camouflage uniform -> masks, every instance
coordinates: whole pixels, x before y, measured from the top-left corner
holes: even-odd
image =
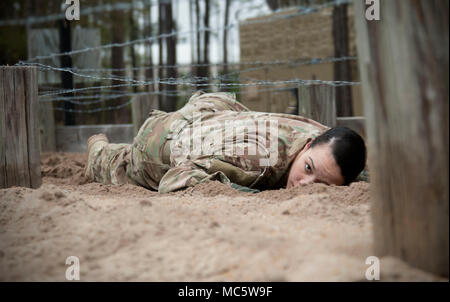
[[[97,182],[117,184],[128,183],[138,185],[164,193],[186,188],[210,180],[217,180],[223,183],[237,184],[239,188],[246,187],[259,190],[264,189],[285,187],[290,166],[298,153],[308,141],[325,131],[329,128],[308,118],[286,114],[255,112],[251,111],[236,100],[234,94],[224,93],[204,93],[200,91],[192,96],[187,104],[178,111],[169,113],[153,110],[140,129],[132,144],[107,144],[91,149],[85,174]],[[244,134],[237,131],[226,131],[231,121],[265,125],[269,131],[248,131]],[[277,150],[272,150],[268,147],[271,132],[279,132],[276,138]],[[193,151],[200,146],[207,147],[207,152]],[[199,126],[207,131],[196,132]],[[194,149],[186,149],[190,142]],[[265,165],[261,164],[262,159],[266,160]],[[276,128],[271,128],[275,122]],[[273,161],[273,154],[277,155]],[[266,163],[271,160],[270,166]],[[253,148],[251,153],[248,148]]]

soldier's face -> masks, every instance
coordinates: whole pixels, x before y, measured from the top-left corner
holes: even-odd
[[[289,172],[287,184],[286,188],[290,188],[311,183],[324,183],[330,185],[341,185],[344,183],[344,179],[338,166],[332,154],[331,143],[321,144],[312,148],[310,148],[312,141],[309,141],[299,153],[293,163]]]

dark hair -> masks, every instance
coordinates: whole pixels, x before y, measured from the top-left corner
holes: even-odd
[[[356,179],[364,168],[366,163],[366,147],[364,141],[361,136],[354,131],[346,127],[334,127],[325,132],[313,140],[310,148],[330,142],[333,138],[332,151],[333,157],[340,168],[342,176],[344,177],[344,184],[347,185]]]

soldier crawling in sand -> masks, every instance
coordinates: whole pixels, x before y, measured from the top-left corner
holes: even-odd
[[[255,192],[268,189],[290,188],[316,182],[332,185],[347,185],[354,181],[365,167],[366,159],[366,148],[363,139],[353,130],[343,127],[329,128],[308,118],[287,114],[257,112],[251,111],[236,100],[234,95],[229,93],[206,93],[199,91],[193,95],[185,106],[177,111],[168,113],[154,109],[140,129],[132,144],[110,144],[105,134],[98,134],[89,138],[87,143],[88,161],[85,172],[86,176],[94,181],[109,184],[121,184],[130,183],[163,193],[187,188],[211,180],[216,180],[243,191]]]

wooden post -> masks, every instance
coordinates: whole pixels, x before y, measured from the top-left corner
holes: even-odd
[[[143,124],[148,117],[151,110],[154,109],[158,109],[158,100],[154,95],[150,95],[144,94],[146,95],[137,95],[133,97],[132,104],[132,119],[134,127],[134,135],[136,135]]]
[[[349,56],[349,39],[348,16],[348,4],[341,4],[333,7],[332,19],[333,21],[332,30],[334,50],[334,57],[342,57]],[[346,117],[353,116],[351,86],[340,86],[335,88],[337,103],[337,116],[342,117]],[[350,60],[345,60],[343,61],[338,61],[334,63],[334,81],[352,81]]]
[[[52,152],[56,151],[56,139],[55,120],[54,115],[53,106],[52,102],[39,102],[39,124],[40,126],[39,131],[40,137],[40,152]]]
[[[365,119],[366,118],[357,116],[358,117],[337,117],[336,120],[336,126],[345,127],[349,128],[356,132],[363,137],[366,137],[365,123]]]
[[[39,147],[39,135],[37,71],[36,67],[0,67],[0,135],[2,143],[0,145],[0,188],[6,188],[14,186],[21,186],[34,188],[38,188],[41,184],[40,156]]]
[[[335,87],[327,85],[312,85],[310,86],[300,86],[298,89],[298,104],[299,110],[298,114],[305,117],[310,118],[327,126],[332,127],[336,125],[336,110],[335,91]]]
[[[394,255],[414,266],[436,274],[449,276],[449,87],[449,2],[437,0],[418,0],[414,1],[383,1],[380,5],[380,21],[368,21],[365,17],[366,6],[363,1],[355,1],[355,18],[358,52],[366,116],[370,175],[372,184],[372,207],[376,256]]]

